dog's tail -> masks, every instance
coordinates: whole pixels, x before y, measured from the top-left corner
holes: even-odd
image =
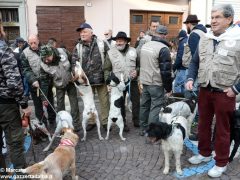
[[[35,164],[26,168],[27,169],[24,169],[20,170],[24,173],[33,175],[37,174],[41,174],[42,170],[43,172],[45,168],[46,169],[44,161],[42,161],[40,162]]]

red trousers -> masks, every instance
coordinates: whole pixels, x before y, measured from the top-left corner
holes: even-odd
[[[199,141],[198,148],[200,154],[206,157],[211,155],[212,152],[211,147],[211,138],[212,134],[211,127],[213,119],[214,113],[216,116],[216,128],[215,137],[214,148],[216,155],[215,157],[216,165],[220,167],[227,165],[229,157],[230,145],[230,123],[233,117],[233,112],[235,108],[235,97],[232,98],[227,96],[226,93],[220,92],[213,92],[208,89],[204,88],[200,88],[198,107],[199,105],[199,116],[198,133]]]

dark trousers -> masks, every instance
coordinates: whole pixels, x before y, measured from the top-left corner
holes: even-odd
[[[215,158],[217,166],[222,167],[227,165],[229,159],[230,137],[230,124],[233,117],[233,112],[235,108],[235,97],[227,97],[226,93],[218,92],[213,92],[205,88],[200,88],[199,99],[198,106],[199,104],[199,112],[198,135],[199,140],[198,149],[200,154],[206,157],[211,155],[212,151],[211,146],[211,142],[212,132],[211,127],[213,119],[214,113],[216,116],[216,127],[214,147],[216,154]]]
[[[125,101],[126,93],[129,92],[129,87],[130,89],[130,99],[132,103],[132,118],[133,124],[138,125],[139,125],[139,118],[140,102],[140,95],[138,87],[138,81],[131,81],[130,87],[129,85],[127,86],[125,91],[123,92],[124,98],[123,107],[122,105],[121,111],[123,118],[124,122],[126,122],[126,118]]]
[[[143,90],[141,99],[140,104],[140,127],[142,130],[146,130],[147,129],[149,124],[159,122],[159,115],[160,111],[163,106],[164,102],[163,97],[164,99],[164,90],[163,86],[151,85],[143,85]]]
[[[44,115],[42,100],[40,95],[41,91],[39,94],[39,96],[37,96],[37,89],[30,86],[30,91],[34,105],[35,111],[35,115],[40,121],[42,120],[45,124],[46,122],[46,117]],[[48,119],[50,123],[54,123],[55,121],[56,115],[54,111],[49,104],[47,108],[48,115]],[[49,101],[54,108],[54,102],[53,97],[52,86],[49,86],[48,93],[47,97]]]
[[[12,162],[15,169],[24,168],[26,164],[25,158],[24,155],[24,137],[22,129],[20,112],[19,110],[19,106],[16,104],[0,104],[0,125],[2,129],[5,133],[6,141],[9,146],[10,156],[11,162]]]
[[[69,83],[65,88],[56,88],[57,104],[57,111],[65,110],[65,93],[67,92],[68,95],[71,108],[71,113],[73,120],[74,129],[79,130],[81,125],[80,121],[79,108],[78,103],[77,92],[76,88],[73,83]]]

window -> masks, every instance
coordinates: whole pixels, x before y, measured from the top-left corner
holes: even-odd
[[[134,24],[142,24],[143,22],[143,15],[133,15],[133,19],[132,20]]]
[[[151,16],[151,21],[155,21],[156,23],[156,21],[160,23],[161,25],[161,16]]]
[[[6,23],[15,22],[19,22],[18,9],[8,8],[4,8],[6,9],[0,9],[0,17],[2,20],[2,22]]]
[[[178,17],[173,16],[169,16],[169,24],[178,24]]]

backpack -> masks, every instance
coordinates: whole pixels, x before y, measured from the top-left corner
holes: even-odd
[[[184,50],[182,60],[182,64],[184,67],[188,68],[189,65],[192,58],[191,52],[188,42],[184,44]],[[200,36],[200,38],[204,35],[202,34],[206,34],[204,32],[198,29],[194,29],[190,34],[191,36],[191,33],[195,32],[196,33]]]

